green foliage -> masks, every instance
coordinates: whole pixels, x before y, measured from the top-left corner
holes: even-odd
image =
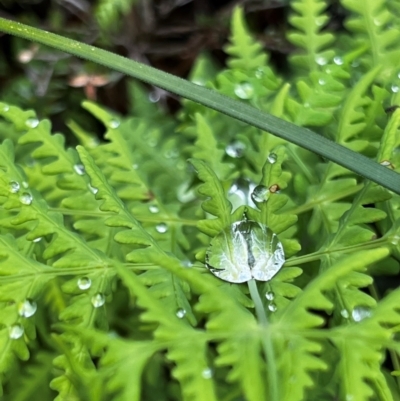
[[[73,121],[68,124],[81,145],[67,148],[63,134],[53,133],[50,121],[4,102],[0,103],[0,379],[4,401],[36,398],[63,401],[207,400],[291,401],[310,400],[383,401],[400,399],[399,362],[400,292],[389,281],[399,273],[400,196],[298,146],[186,100],[177,117],[167,115],[152,104],[146,104],[144,88],[134,81],[129,88],[131,98],[142,103],[123,118],[93,102],[83,102],[83,108],[105,126],[100,140]],[[320,134],[393,170],[400,172],[400,110],[393,106],[386,114],[381,104],[396,106],[400,100],[393,77],[398,21],[390,14],[396,3],[342,1],[349,31],[335,35],[327,30],[327,2],[322,0],[297,0],[291,3],[289,40],[297,46],[297,53],[290,57],[286,75],[275,73],[264,50],[248,31],[241,8],[233,12],[227,69],[218,71],[206,55],[199,60],[189,79],[300,125],[317,127]],[[209,241],[243,219],[268,226],[283,245],[285,264],[270,281],[233,284],[217,279],[207,267]],[[248,264],[255,258],[250,238],[240,247],[248,253]]]

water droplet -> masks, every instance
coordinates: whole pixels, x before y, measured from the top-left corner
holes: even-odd
[[[277,308],[276,304],[271,302],[271,303],[268,304],[268,307],[269,311],[274,312],[276,312]]]
[[[163,223],[161,223],[156,226],[156,231],[159,233],[166,233],[168,229],[168,228],[167,224]]]
[[[232,205],[233,211],[239,207],[243,205],[255,206],[252,200],[251,195],[256,185],[252,182],[246,179],[239,178],[233,182],[228,192],[228,198]]]
[[[74,167],[75,172],[79,175],[84,175],[85,173],[85,169],[83,165],[81,164],[75,164]]]
[[[391,237],[389,237],[389,238],[392,245],[396,246],[398,245],[400,240],[400,236],[399,235],[395,235]]]
[[[244,82],[240,84],[235,85],[234,91],[235,95],[241,99],[249,99],[253,97],[254,93],[254,86],[247,82]]]
[[[359,60],[354,60],[351,64],[352,67],[355,68],[359,67],[360,65],[360,64]]]
[[[91,300],[92,305],[96,308],[98,308],[104,305],[105,301],[105,297],[103,294],[99,293],[98,293],[94,295]]]
[[[392,84],[391,89],[391,91],[395,93],[399,92],[400,88],[398,85],[394,84]]]
[[[19,199],[22,204],[27,205],[31,205],[33,198],[31,194],[27,192],[24,192],[20,197]]]
[[[78,279],[77,285],[80,290],[86,290],[90,288],[92,283],[91,279],[88,277],[82,277]],[[92,298],[92,302],[93,304],[93,300]],[[98,293],[97,295],[99,295]]]
[[[88,183],[88,187],[90,191],[94,194],[97,194],[98,192],[98,188],[94,187],[89,184]]]
[[[263,203],[268,201],[270,192],[268,188],[266,186],[262,185],[259,185],[255,187],[251,195],[252,200],[257,204],[258,203]]]
[[[9,337],[12,339],[19,339],[24,333],[24,327],[19,324],[15,324],[9,328]]]
[[[355,307],[352,312],[352,317],[355,322],[359,322],[366,318],[370,317],[371,315],[371,309],[367,307],[363,306],[357,306],[359,307]]]
[[[381,26],[382,24],[382,23],[378,18],[374,18],[373,21],[376,26]]]
[[[400,71],[397,75],[397,76],[400,80]]]
[[[22,302],[19,306],[18,311],[19,315],[23,317],[28,318],[32,316],[36,313],[37,309],[37,305],[36,302],[30,299],[26,299],[26,300]]]
[[[29,128],[36,128],[39,124],[39,120],[36,118],[28,118],[25,123]]]
[[[202,372],[202,377],[207,380],[212,378],[213,376],[213,372],[211,368],[205,368]]]
[[[321,78],[321,79],[318,80],[318,83],[322,86],[326,84],[326,81],[325,80]]]
[[[176,313],[176,316],[181,319],[186,315],[186,310],[181,308],[179,308]]]
[[[206,266],[212,273],[223,280],[233,283],[242,283],[254,278],[261,281],[268,281],[279,271],[285,261],[283,247],[276,235],[266,226],[255,221],[243,220],[234,223],[229,227],[222,231],[215,237],[211,241],[206,254]]]
[[[10,181],[9,186],[9,191],[12,193],[17,193],[20,189],[20,184],[16,181]]]
[[[277,160],[277,155],[274,153],[270,153],[267,158],[267,160],[270,162],[268,163],[274,164]]]
[[[386,167],[393,168],[394,168],[394,167],[391,162],[387,160],[384,160],[380,162],[381,165]]]
[[[318,65],[322,66],[327,64],[327,59],[324,57],[320,55],[315,57],[315,60]]]
[[[346,319],[348,319],[350,316],[349,312],[345,309],[342,309],[340,312],[341,316]]]
[[[337,56],[336,55],[333,59],[334,63],[337,65],[343,65],[344,62],[342,58],[343,57]]]
[[[120,125],[120,121],[116,119],[111,119],[109,122],[109,127],[113,129],[115,129],[119,127]]]
[[[151,91],[148,96],[150,102],[152,103],[156,103],[161,99],[161,95],[160,91],[158,91],[154,90],[156,91]]]
[[[234,158],[241,158],[243,155],[246,148],[245,144],[239,141],[236,141],[232,143],[227,145],[225,149],[226,154],[231,157]]]
[[[137,164],[133,164],[132,167],[135,171],[136,170],[139,168],[139,165]]]
[[[205,84],[204,80],[200,79],[193,79],[192,82],[193,83],[199,86],[205,86]]]
[[[275,296],[273,292],[271,291],[267,292],[265,295],[266,299],[270,301],[274,300]]]
[[[155,205],[151,205],[150,204],[149,209],[150,212],[155,214],[159,212],[159,208]]]
[[[263,69],[261,68],[257,68],[256,72],[255,73],[256,78],[259,79],[263,78],[264,74],[265,74]]]
[[[32,242],[36,243],[40,242],[42,239],[42,237],[38,237],[32,240],[34,241]]]
[[[2,112],[8,112],[10,108],[9,105],[5,105],[7,104],[4,105],[2,110],[4,111]]]
[[[30,186],[29,185],[26,181],[22,181],[22,187],[26,189]]]

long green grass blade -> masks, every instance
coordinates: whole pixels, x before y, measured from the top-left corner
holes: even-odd
[[[287,140],[322,156],[399,194],[400,194],[400,174],[393,171],[365,157],[327,139],[307,129],[300,127],[259,110],[242,102],[229,98],[223,95],[185,80],[137,62],[98,48],[45,31],[16,22],[0,18],[0,31],[15,35],[31,41],[37,42],[103,65],[164,89],[188,99],[206,106]]]

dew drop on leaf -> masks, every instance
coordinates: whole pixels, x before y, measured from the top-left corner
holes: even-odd
[[[22,181],[22,187],[26,189],[30,186],[29,185],[26,181]]]
[[[267,158],[267,160],[270,162],[268,163],[274,164],[277,160],[277,155],[274,153],[270,153]]]
[[[90,191],[94,194],[97,194],[98,192],[98,188],[94,187],[89,184],[88,183],[88,187]]]
[[[315,57],[315,60],[318,65],[322,66],[327,64],[327,59],[324,57],[319,55]]]
[[[94,295],[91,300],[92,305],[96,308],[98,308],[104,305],[105,301],[105,297],[103,294],[99,293],[98,293]]]
[[[31,317],[35,314],[37,310],[37,306],[36,302],[30,299],[27,299],[20,303],[20,304],[18,308],[18,312],[20,316],[27,318]]]
[[[155,205],[150,205],[149,207],[149,211],[154,214],[158,213],[159,212],[159,208]]]
[[[344,319],[348,319],[350,317],[349,313],[346,309],[342,309],[340,313],[341,315]]]
[[[324,84],[325,86],[326,82],[325,80],[321,78],[321,79],[318,80],[319,85],[323,86]]]
[[[342,57],[339,56],[335,56],[333,59],[333,60],[336,65],[343,65],[343,61]]]
[[[249,99],[253,97],[254,93],[254,86],[247,82],[244,82],[239,84],[235,85],[234,91],[235,95],[241,99]]]
[[[119,127],[120,125],[120,121],[116,119],[111,119],[109,122],[109,127],[113,129],[115,129]]]
[[[355,322],[359,322],[366,318],[370,317],[371,315],[371,309],[367,307],[363,306],[358,306],[354,308],[352,312],[352,317]]]
[[[205,379],[211,379],[213,376],[213,372],[211,368],[205,368],[202,372],[202,377]]]
[[[225,149],[226,154],[231,157],[234,158],[241,158],[243,155],[246,148],[245,144],[239,141],[235,141],[232,143],[227,145]]]
[[[9,191],[12,193],[17,193],[20,189],[20,184],[16,181],[10,181],[9,186]]]
[[[257,79],[261,79],[264,75],[264,70],[261,68],[257,68],[257,71],[256,69],[255,75]]]
[[[22,204],[27,205],[31,205],[33,198],[31,194],[27,192],[24,192],[20,197],[19,199]]]
[[[256,203],[264,203],[268,201],[270,192],[268,188],[266,186],[262,185],[259,185],[255,187],[251,195],[252,200]]]
[[[222,231],[215,237],[211,241],[206,254],[206,266],[213,274],[223,280],[233,283],[241,283],[246,282],[253,278],[262,281],[268,281],[279,271],[285,261],[283,247],[276,235],[266,226],[254,221],[243,220],[234,223],[229,227]]]
[[[165,223],[161,223],[157,225],[156,226],[156,231],[159,233],[166,233],[168,229],[168,227]]]
[[[277,308],[276,304],[271,302],[271,303],[268,304],[268,307],[269,311],[274,312],[278,309]]]
[[[28,118],[25,122],[26,125],[30,128],[36,128],[39,124],[39,120],[36,118]]]
[[[74,171],[79,175],[83,175],[85,174],[85,170],[83,165],[81,164],[75,164],[74,167]]]
[[[176,313],[176,316],[181,319],[186,315],[186,310],[182,308],[179,308]]]
[[[15,324],[11,326],[9,330],[9,337],[12,339],[19,339],[24,333],[24,327],[19,324]]]
[[[91,279],[87,277],[81,277],[80,279],[79,277],[77,284],[79,289],[82,290],[86,290],[90,288],[92,283]]]
[[[9,105],[4,105],[2,111],[4,112],[8,112],[9,110]]]
[[[392,92],[395,93],[399,92],[400,88],[398,85],[394,84],[392,84],[391,89]]]
[[[32,242],[36,243],[40,242],[42,239],[42,237],[38,237],[32,240],[34,241]]]
[[[273,292],[272,291],[268,291],[265,295],[266,299],[270,301],[274,300],[275,296]]]
[[[243,205],[255,206],[251,198],[251,194],[255,187],[254,183],[246,179],[240,177],[233,182],[228,192],[228,199],[231,203],[234,210]]]

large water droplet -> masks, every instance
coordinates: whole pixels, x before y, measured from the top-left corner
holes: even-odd
[[[176,313],[176,316],[181,319],[186,315],[186,310],[182,308],[179,308]]]
[[[36,118],[28,118],[25,122],[26,125],[30,128],[36,128],[39,124],[39,120]]]
[[[111,119],[109,122],[109,127],[113,129],[115,129],[119,127],[120,125],[120,121],[116,119]]]
[[[96,308],[98,308],[104,305],[105,301],[105,297],[103,294],[99,293],[98,293],[94,295],[91,300],[92,305]]]
[[[91,279],[87,277],[81,277],[80,279],[79,277],[77,284],[79,289],[82,290],[86,290],[90,288],[92,283]]]
[[[213,376],[213,372],[211,368],[205,368],[202,372],[202,377],[207,380],[212,378]]]
[[[235,95],[241,99],[249,99],[253,97],[254,93],[254,89],[253,85],[247,82],[242,82],[244,83],[237,84],[234,89],[234,91]]]
[[[12,193],[17,193],[20,189],[20,184],[16,181],[10,181],[9,186],[9,191]]]
[[[149,211],[154,214],[158,213],[159,211],[159,210],[158,206],[154,205],[150,205],[149,207]]]
[[[159,223],[161,224],[156,225],[156,231],[159,233],[166,233],[168,229],[168,228],[167,224],[163,223]]]
[[[24,327],[19,324],[15,324],[9,328],[9,337],[12,339],[19,339],[24,333]]]
[[[268,304],[268,307],[269,311],[274,312],[276,312],[277,308],[276,304],[272,302]]]
[[[363,306],[358,306],[354,308],[352,312],[352,317],[355,322],[359,322],[366,318],[370,317],[371,315],[371,309],[367,307]]]
[[[340,312],[341,316],[345,319],[348,319],[350,316],[349,312],[345,309],[342,309]]]
[[[268,291],[265,295],[266,299],[270,301],[274,300],[275,296],[273,292],[272,291]]]
[[[150,102],[153,103],[157,103],[161,98],[161,92],[156,90],[152,91],[151,91],[148,96]]]
[[[19,315],[23,317],[28,318],[32,316],[36,313],[37,309],[37,305],[36,302],[30,299],[26,299],[26,300],[22,302],[19,306],[18,311]]]
[[[27,205],[31,205],[33,198],[31,194],[27,192],[24,192],[20,197],[19,199],[22,204]]]
[[[239,141],[235,141],[232,143],[227,145],[225,149],[226,154],[231,157],[234,158],[241,158],[243,155],[246,148],[245,144]]]
[[[277,159],[277,155],[274,153],[270,153],[267,158],[268,162],[272,164],[276,163]]]
[[[259,185],[255,187],[251,195],[252,200],[256,203],[264,203],[268,201],[270,193],[269,189],[265,186],[263,185]]]
[[[342,58],[343,57],[337,56],[336,55],[333,59],[334,63],[337,65],[343,65],[344,62]]]
[[[239,207],[244,205],[255,206],[251,198],[251,194],[255,187],[255,183],[243,178],[239,178],[233,182],[228,192],[228,198],[232,205],[233,210],[235,210]]]
[[[85,173],[85,169],[83,165],[81,164],[75,164],[74,167],[75,172],[79,175],[84,175]]]
[[[211,241],[206,254],[206,266],[212,273],[223,280],[234,283],[242,283],[248,281],[253,278],[262,281],[268,281],[279,271],[285,261],[283,247],[276,235],[269,228],[264,225],[254,221],[243,220],[234,223],[229,227],[222,231],[215,237]]]

